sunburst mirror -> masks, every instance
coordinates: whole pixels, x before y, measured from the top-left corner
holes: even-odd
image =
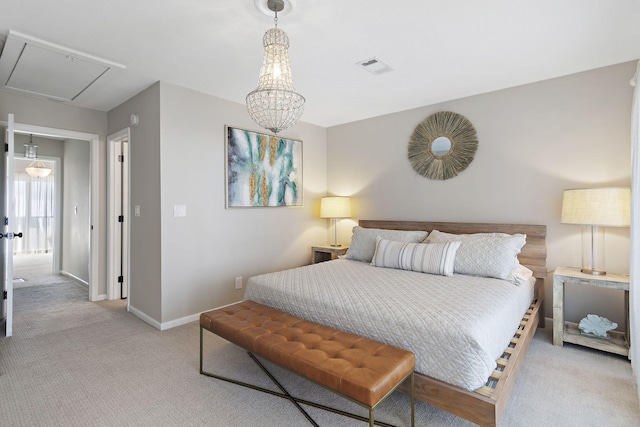
[[[477,149],[478,143],[476,132],[471,122],[462,115],[447,111],[440,111],[429,116],[417,125],[409,140],[408,149],[408,157],[413,169],[421,175],[429,179],[444,180],[454,177],[467,168],[473,159]]]

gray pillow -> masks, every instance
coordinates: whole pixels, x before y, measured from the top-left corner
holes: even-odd
[[[487,233],[467,234],[452,234],[433,230],[424,243],[442,243],[450,241],[460,241],[461,243],[456,255],[454,266],[454,273],[477,276],[498,278],[508,280],[512,278],[511,274],[519,264],[517,256],[526,242],[526,235],[520,234]]]
[[[343,258],[371,263],[376,247],[376,237],[380,237],[384,239],[389,240],[407,243],[420,243],[426,238],[428,233],[425,231],[411,231],[365,228],[358,226],[353,228],[353,234],[349,249]]]

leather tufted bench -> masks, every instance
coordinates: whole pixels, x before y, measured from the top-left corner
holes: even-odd
[[[414,425],[414,374],[415,358],[411,352],[301,319],[252,301],[245,301],[200,314],[200,373],[275,394],[293,401],[311,422],[316,424],[297,403],[303,403],[362,419],[367,419],[290,396],[276,381],[284,394],[280,394],[203,371],[203,329],[208,330],[245,349],[249,352],[260,356],[340,394],[368,408],[370,425],[374,426],[374,408],[386,397],[408,378],[411,383],[411,425]]]

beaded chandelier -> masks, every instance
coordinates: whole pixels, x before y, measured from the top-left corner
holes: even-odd
[[[251,118],[260,126],[271,131],[275,134],[296,124],[303,112],[305,100],[303,96],[295,92],[288,53],[289,39],[285,32],[277,28],[277,12],[285,7],[283,0],[269,0],[268,7],[275,12],[275,27],[268,30],[263,37],[264,55],[259,77],[258,87],[247,95],[246,99],[248,112]]]

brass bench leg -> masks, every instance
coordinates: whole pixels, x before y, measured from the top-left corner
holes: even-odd
[[[200,374],[203,374],[203,331],[204,327],[200,326],[200,343],[199,362],[199,368]]]
[[[415,372],[411,372],[410,386],[410,390],[411,410],[411,426],[414,427],[415,423]]]
[[[300,405],[295,397],[291,396],[288,392],[277,380],[251,352],[248,352],[248,354],[251,358],[263,371],[271,380],[281,391],[285,398],[295,405],[299,411],[303,414],[312,425],[319,426],[313,419]]]

